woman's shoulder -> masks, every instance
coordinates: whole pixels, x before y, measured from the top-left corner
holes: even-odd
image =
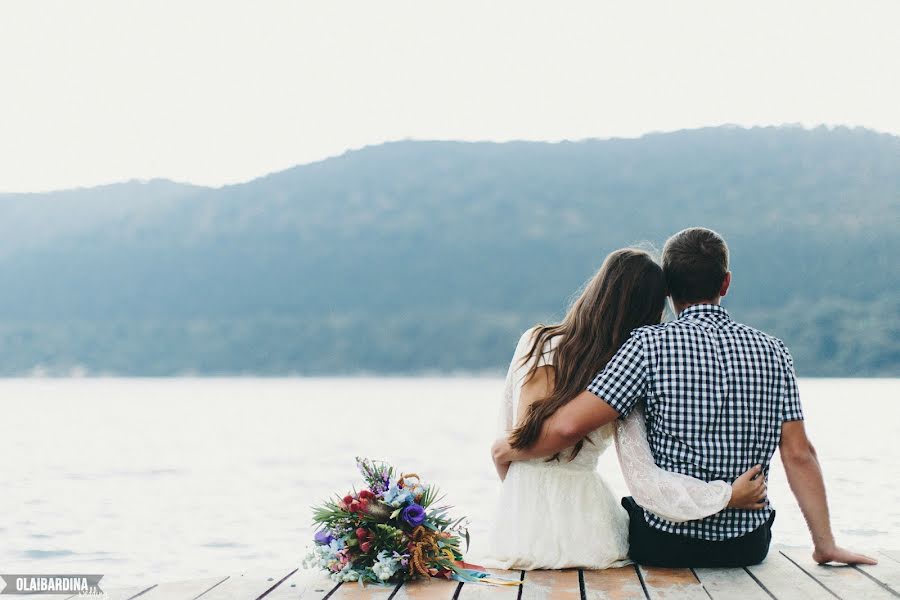
[[[536,325],[529,328],[523,332],[519,339],[518,345],[517,347],[524,353],[530,350],[535,341],[536,337],[544,326]]]
[[[536,325],[529,328],[524,331],[521,335],[519,339],[518,346],[521,347],[529,344],[533,342],[534,337],[538,330],[539,326]]]
[[[523,358],[529,355],[536,340],[535,339],[542,327],[539,324],[526,330],[521,336],[517,345],[516,354],[517,358]],[[540,366],[552,364],[553,355],[562,336],[556,335],[544,343],[544,347],[541,349]]]
[[[522,333],[517,343],[514,355],[514,360],[519,361],[525,357],[533,344],[533,340],[536,329],[536,327],[531,327]]]

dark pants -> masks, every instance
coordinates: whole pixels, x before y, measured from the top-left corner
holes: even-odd
[[[622,505],[629,514],[629,557],[639,565],[666,567],[739,567],[757,564],[763,561],[767,555],[771,539],[771,528],[775,516],[774,511],[767,522],[752,532],[741,537],[720,541],[712,541],[685,537],[661,531],[650,526],[645,520],[643,509],[630,497],[622,498]]]

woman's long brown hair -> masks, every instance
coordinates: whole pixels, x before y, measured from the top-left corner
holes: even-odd
[[[532,347],[523,358],[522,365],[533,359],[533,363],[524,380],[529,381],[539,367],[539,359],[553,338],[560,337],[553,360],[555,378],[551,394],[532,403],[523,422],[515,427],[511,435],[511,446],[519,450],[532,446],[538,439],[544,422],[560,408],[586,389],[595,376],[602,371],[636,327],[660,323],[666,295],[662,269],[646,251],[627,248],[611,253],[568,311],[563,321],[556,325],[540,325],[535,328]],[[583,439],[575,446],[571,459],[583,448]]]

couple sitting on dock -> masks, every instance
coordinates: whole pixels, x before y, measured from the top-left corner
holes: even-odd
[[[792,358],[782,341],[731,319],[720,303],[731,282],[727,244],[716,232],[694,227],[675,234],[665,243],[661,267],[645,252],[628,248],[611,253],[559,325],[533,327],[520,338],[507,378],[502,414],[503,434],[491,451],[503,485],[487,562],[492,566],[517,569],[610,568],[632,561],[645,565],[672,567],[742,567],[763,562],[768,552],[775,513],[766,495],[766,481],[774,451],[779,448],[787,477],[812,534],[815,561],[874,564],[874,559],[837,547],[831,528],[824,484],[814,448],[806,436]],[[613,442],[631,495],[618,503],[596,469],[600,454]],[[679,317],[661,324],[667,294]]]

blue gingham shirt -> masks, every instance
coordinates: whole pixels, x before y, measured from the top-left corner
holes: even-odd
[[[663,469],[707,481],[722,480],[730,483],[752,466],[761,463],[767,478],[771,458],[779,443],[783,421],[803,419],[792,359],[782,341],[731,319],[724,307],[704,304],[687,307],[675,321],[637,329],[587,389],[605,401],[625,418],[639,401],[645,401],[648,439],[656,463]],[[750,533],[766,522],[773,511],[767,502],[765,510],[728,509],[704,519],[675,524],[645,510],[647,522],[656,529],[684,536],[712,540],[729,539]]]

